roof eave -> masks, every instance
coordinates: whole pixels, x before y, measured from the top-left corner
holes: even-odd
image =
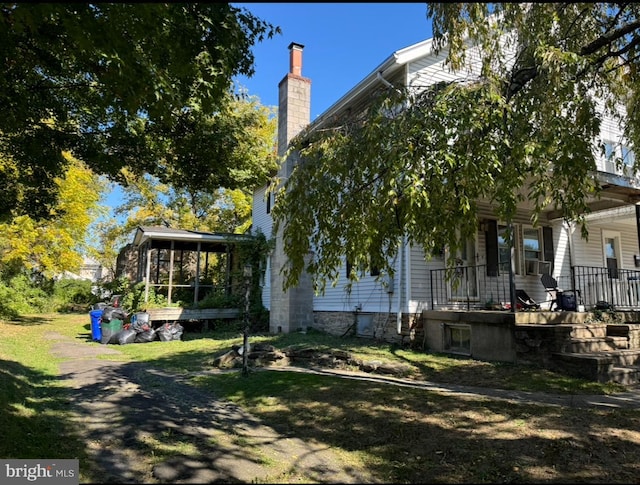
[[[431,38],[396,51],[385,60],[359,83],[332,105],[321,115],[312,122],[310,127],[320,126],[325,121],[340,111],[359,95],[364,92],[376,83],[380,83],[379,75],[385,75],[396,71],[416,59],[433,53],[433,43]]]

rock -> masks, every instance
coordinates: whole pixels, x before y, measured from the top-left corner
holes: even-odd
[[[236,350],[231,350],[215,358],[212,363],[213,366],[222,368],[223,367],[233,367],[237,365],[238,361],[242,361],[241,360],[240,356]]]
[[[363,362],[360,366],[361,370],[365,371],[366,372],[373,372],[377,370],[380,365],[384,364],[380,361],[374,360],[376,361],[369,361]]]
[[[253,345],[252,349],[257,352],[274,352],[278,350],[272,345],[260,342]]]
[[[392,364],[384,363],[379,366],[376,370],[378,373],[396,376],[401,376],[405,375],[409,373],[411,369],[410,367],[404,364]]]

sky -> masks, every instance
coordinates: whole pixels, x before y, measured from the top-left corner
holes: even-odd
[[[302,60],[302,76],[311,79],[311,120],[320,115],[396,51],[422,41],[431,37],[431,21],[426,18],[427,3],[239,3],[231,2],[232,6],[245,8],[255,16],[280,28],[282,33],[258,43],[253,48],[255,73],[251,78],[239,77],[235,81],[247,90],[248,94],[259,98],[261,105],[278,106],[278,85],[289,70],[289,44],[293,42],[304,45]],[[110,207],[118,205],[121,193],[115,189],[107,198],[105,204]]]
[[[252,78],[240,77],[236,81],[248,89],[249,95],[256,95],[263,105],[276,106],[278,102],[278,84],[289,70],[289,44],[293,42],[304,45],[302,59],[302,75],[311,80],[311,120],[325,111],[394,52],[431,37],[431,23],[426,16],[427,8],[426,3],[365,3],[231,3],[237,7],[244,7],[257,17],[281,28],[283,33],[255,45],[253,49],[255,60],[255,74]]]

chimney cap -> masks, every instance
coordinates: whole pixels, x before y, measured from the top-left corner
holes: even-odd
[[[304,47],[304,45],[295,42],[291,42],[288,47],[289,51],[290,50],[294,48],[303,49]]]

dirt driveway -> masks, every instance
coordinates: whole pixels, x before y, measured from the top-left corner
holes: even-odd
[[[55,356],[65,359],[60,368],[62,378],[68,382],[72,396],[70,405],[88,453],[95,463],[95,475],[100,483],[363,483],[372,482],[365,472],[349,469],[335,451],[323,445],[281,435],[232,403],[218,400],[212,395],[180,381],[176,377],[137,363],[119,362],[98,359],[97,355],[119,353],[117,347],[87,345],[55,332],[46,337],[55,341],[52,350]],[[165,444],[173,449],[162,456],[157,455]],[[185,450],[179,457],[175,453],[175,446]]]

